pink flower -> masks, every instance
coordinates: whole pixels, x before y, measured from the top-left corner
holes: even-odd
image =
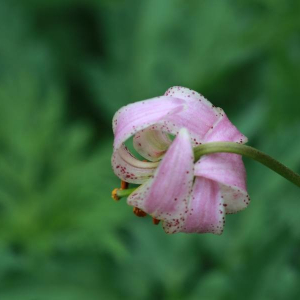
[[[128,105],[120,109],[113,118],[114,148],[112,159],[112,164],[115,174],[123,181],[142,185],[128,197],[128,204],[138,208],[158,219],[163,221],[163,227],[166,233],[187,232],[222,234],[226,214],[235,213],[247,207],[250,201],[246,188],[246,175],[241,156],[237,154],[219,153],[202,156],[198,162],[194,163],[193,147],[205,143],[219,141],[225,141],[243,143],[247,142],[247,138],[239,132],[226,116],[222,109],[216,107],[198,93],[184,87],[172,87],[162,96]],[[134,149],[148,161],[140,161],[131,154],[125,146],[124,141],[133,136]],[[169,135],[176,136],[173,142]]]

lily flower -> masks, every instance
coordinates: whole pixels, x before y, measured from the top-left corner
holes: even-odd
[[[207,233],[222,234],[225,221],[225,215],[237,212],[246,208],[250,201],[246,187],[246,174],[241,155],[230,153],[219,153],[204,155],[195,164],[193,148],[201,144],[219,141],[224,142],[246,143],[247,139],[229,120],[223,110],[213,105],[200,94],[187,88],[179,87],[171,87],[163,96],[130,104],[120,109],[113,118],[114,145],[112,160],[113,170],[120,179],[128,183],[141,184],[127,199],[127,203],[141,211],[146,213],[163,222],[163,227],[166,233]],[[128,150],[124,143],[133,136],[133,145],[135,149],[146,161],[139,160]],[[175,137],[173,142],[171,136]]]

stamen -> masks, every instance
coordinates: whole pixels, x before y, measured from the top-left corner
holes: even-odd
[[[140,217],[144,217],[147,216],[147,213],[146,213],[142,210],[137,207],[135,207],[133,208],[133,212],[136,216]]]
[[[117,188],[115,188],[112,192],[112,196],[111,194],[112,197],[115,201],[119,201],[120,199],[117,194],[117,193],[119,189]]]
[[[121,189],[127,189],[129,185],[129,183],[122,180],[121,181]]]
[[[153,217],[152,220],[154,225],[158,225],[160,222],[160,220]]]

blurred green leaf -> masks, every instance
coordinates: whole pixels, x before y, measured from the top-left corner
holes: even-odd
[[[249,144],[268,153],[300,173],[299,58],[299,0],[230,1],[184,1],[180,0],[80,1],[15,1],[2,0],[0,5],[0,299],[9,299],[131,299],[298,299],[300,274],[299,243],[299,191],[286,180],[255,162],[245,159],[248,177],[248,188],[252,201],[248,210],[227,217],[225,231],[222,236],[204,235],[166,235],[160,226],[153,226],[150,217],[136,219],[126,201],[114,202],[110,197],[111,190],[121,184],[112,172],[110,160],[112,149],[111,119],[116,110],[125,104],[159,95],[172,85],[185,85],[201,92],[216,105],[222,107],[236,126],[249,138]]]

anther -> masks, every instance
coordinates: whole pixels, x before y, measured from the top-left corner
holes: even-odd
[[[120,199],[117,194],[117,191],[120,189],[116,188],[112,191],[112,196],[111,194],[112,198],[116,201],[119,201]]]
[[[133,208],[133,212],[136,216],[140,217],[144,217],[147,216],[147,213],[146,213],[142,210],[137,207],[135,207]]]
[[[154,225],[158,225],[160,222],[160,220],[153,217],[152,220],[152,221]]]

